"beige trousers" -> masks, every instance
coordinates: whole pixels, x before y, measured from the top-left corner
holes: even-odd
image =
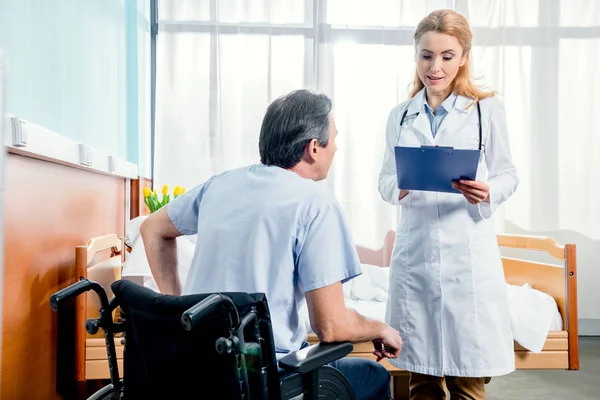
[[[485,400],[485,378],[451,377],[438,377],[414,373],[410,373],[409,387],[411,400],[444,400],[448,399],[447,392],[449,392],[451,400]]]

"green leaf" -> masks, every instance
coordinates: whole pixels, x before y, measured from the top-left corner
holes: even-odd
[[[156,211],[160,208],[158,204],[159,204],[157,200],[156,196],[151,196],[151,204],[152,204],[151,208],[152,212],[154,212]]]

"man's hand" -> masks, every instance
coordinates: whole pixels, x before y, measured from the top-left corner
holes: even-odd
[[[354,310],[346,308],[341,281],[318,289],[309,291],[305,294],[312,328],[322,342],[338,342],[349,341],[355,343],[372,341],[376,345],[376,349],[381,349],[383,344],[382,356],[395,358],[399,355],[402,343],[399,333],[381,321],[366,318]]]
[[[403,190],[403,188],[400,192],[398,200],[402,200],[405,197],[410,193],[410,190]]]
[[[376,361],[378,362],[385,358],[397,358],[400,354],[403,342],[401,337],[398,331],[388,326],[387,326],[382,333],[381,337],[372,341],[375,349],[372,353],[377,357]]]
[[[480,181],[472,180],[461,180],[458,182],[453,182],[452,184],[453,188],[459,190],[468,201],[471,204],[477,204],[483,201],[489,202],[489,186],[485,183]]]

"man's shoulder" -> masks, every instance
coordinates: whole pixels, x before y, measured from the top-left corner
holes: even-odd
[[[253,165],[248,165],[229,169],[216,173],[212,175],[205,181],[205,185],[209,186],[213,183],[224,183],[227,185],[230,181],[235,180],[243,182],[247,179],[244,179],[251,173]]]
[[[315,207],[325,207],[338,206],[338,202],[337,199],[331,190],[330,190],[325,186],[314,181],[312,185],[307,185],[307,189],[305,193],[304,202],[311,205]]]
[[[331,190],[323,183],[304,178],[293,172],[278,167],[255,164],[226,171],[216,175],[211,178],[222,190],[228,191],[235,187],[252,197],[252,203],[256,203],[256,199],[260,199],[259,203],[264,206],[279,204],[278,210],[282,204],[286,205],[285,209],[289,212],[290,208],[314,211],[320,209],[338,205],[337,199]]]

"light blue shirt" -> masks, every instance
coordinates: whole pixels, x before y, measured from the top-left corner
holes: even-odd
[[[168,215],[178,231],[186,235],[198,234],[195,251],[182,294],[233,291],[266,294],[271,314],[276,351],[280,354],[298,350],[307,339],[307,329],[299,311],[305,304],[304,292],[324,287],[340,281],[344,283],[363,272],[356,251],[340,206],[332,193],[325,186],[278,167],[259,164],[226,172],[212,177],[206,182],[170,202],[167,206]]]
[[[425,100],[424,107],[425,111],[429,118],[432,134],[434,138],[443,120],[450,110],[454,107],[457,97],[457,95],[453,91],[438,107],[437,111],[434,115],[434,111]]]

